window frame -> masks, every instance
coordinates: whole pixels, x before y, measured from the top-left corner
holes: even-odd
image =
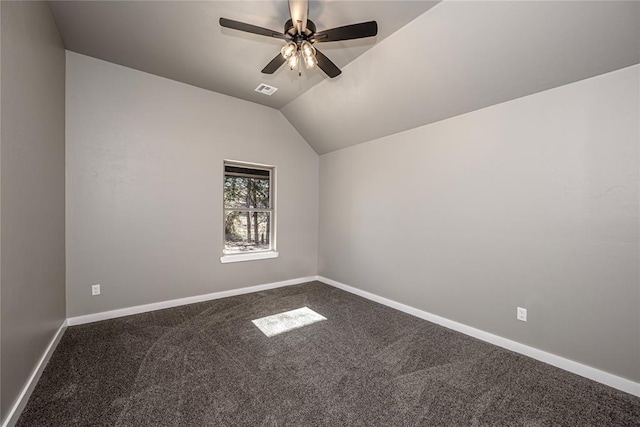
[[[277,248],[276,191],[276,167],[272,165],[224,159],[223,163],[222,174],[222,255],[220,258],[221,263],[226,263],[257,260],[273,258],[277,258],[279,254],[276,249]],[[253,212],[265,212],[270,214],[270,224],[269,249],[235,253],[226,252],[226,236],[225,232],[226,220],[226,215],[228,211]],[[263,170],[269,171],[269,208],[227,208],[225,205],[225,183],[227,175],[239,176],[243,175],[239,173],[235,174],[229,174],[225,171],[227,166]]]

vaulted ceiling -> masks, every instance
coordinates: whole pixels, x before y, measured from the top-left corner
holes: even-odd
[[[371,20],[378,20],[379,34],[375,38],[322,44],[321,50],[344,70],[338,78],[328,79],[319,69],[305,70],[302,76],[283,67],[272,76],[259,73],[281,48],[283,41],[219,28],[218,19],[224,17],[281,31],[288,14],[287,1],[220,1],[202,2],[180,1],[53,1],[51,7],[67,49],[143,71],[279,109],[315,150],[321,154],[618,69],[640,63],[640,2],[630,1],[402,1],[310,1],[309,17],[322,29]],[[261,82],[277,87],[278,91],[270,97],[253,91]]]
[[[302,76],[284,67],[272,75],[261,74],[261,70],[278,53],[284,44],[282,40],[250,34],[224,28],[219,25],[219,17],[236,20],[282,32],[289,15],[287,0],[231,1],[57,1],[49,2],[67,49],[118,64],[278,109],[327,78],[317,67],[311,70],[302,69]],[[309,19],[313,20],[319,30],[376,19],[379,23],[379,35],[373,38],[323,44],[320,49],[341,68],[437,3],[417,1],[318,1],[311,0],[309,4]],[[253,91],[261,82],[279,88],[271,97]]]

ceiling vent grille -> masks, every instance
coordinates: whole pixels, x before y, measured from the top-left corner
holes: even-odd
[[[276,87],[270,86],[263,83],[262,83],[254,90],[257,92],[270,96],[278,90]]]

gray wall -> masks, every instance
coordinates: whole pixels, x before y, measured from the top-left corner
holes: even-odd
[[[2,125],[0,137],[1,167],[1,313],[1,412],[3,420],[65,317],[65,195],[64,152],[65,52],[47,2],[10,2],[2,1],[1,6],[1,117]]]
[[[67,51],[67,313],[69,317],[313,275],[317,273],[318,190],[319,158],[279,111]],[[280,258],[227,264],[220,264],[223,237],[222,202],[223,158],[273,165],[277,167],[277,242]],[[102,295],[91,297],[90,286],[94,283],[102,284]]]
[[[320,183],[319,274],[324,276],[424,310],[636,381],[640,380],[640,311],[638,179],[639,167],[639,65],[617,71],[321,156]],[[528,308],[528,323],[516,321],[516,305]]]

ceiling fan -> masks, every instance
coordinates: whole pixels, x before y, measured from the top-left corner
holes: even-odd
[[[341,70],[328,58],[313,45],[317,43],[356,39],[376,36],[378,28],[376,20],[344,26],[317,32],[315,24],[308,17],[308,0],[289,0],[289,9],[291,17],[284,25],[284,33],[245,23],[224,18],[220,18],[220,26],[259,35],[281,39],[287,41],[279,54],[270,61],[263,69],[261,73],[272,74],[286,62],[291,70],[297,69],[300,75],[300,62],[304,63],[306,67],[311,68],[316,65],[329,77],[333,78],[341,74]]]

